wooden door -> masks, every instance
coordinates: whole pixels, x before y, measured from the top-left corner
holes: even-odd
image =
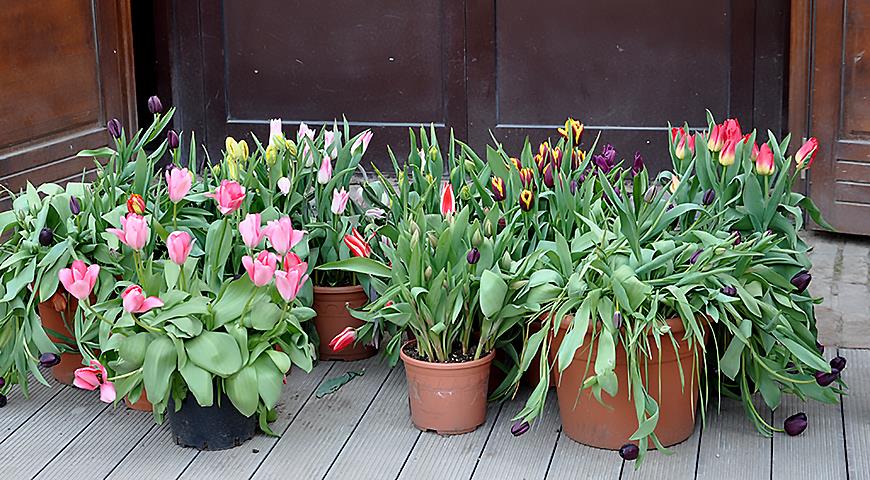
[[[814,12],[814,36],[810,44],[812,49],[810,75],[809,134],[819,139],[820,147],[814,164],[808,172],[809,193],[818,205],[826,219],[840,232],[870,235],[870,1],[816,0]]]
[[[104,146],[109,139],[106,129],[107,120],[118,117],[128,130],[133,126],[134,112],[129,5],[126,0],[49,0],[31,1],[1,0],[0,5],[0,83],[0,183],[16,192],[27,182],[37,183],[74,178],[93,165],[91,159],[73,157],[79,150]]]

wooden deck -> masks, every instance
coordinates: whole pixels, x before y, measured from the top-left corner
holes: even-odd
[[[391,370],[377,358],[355,363],[322,363],[309,375],[294,373],[289,378],[273,429],[283,434],[280,439],[259,435],[237,449],[219,452],[202,452],[173,445],[166,425],[155,425],[149,414],[101,404],[96,393],[68,387],[36,388],[28,401],[13,392],[8,406],[0,411],[0,471],[5,479],[53,478],[252,479],[500,479],[778,479],[870,479],[870,351],[840,349],[849,362],[844,374],[850,388],[841,405],[804,404],[790,397],[770,418],[779,426],[784,416],[803,409],[809,417],[810,427],[799,438],[780,435],[771,439],[758,436],[737,403],[726,403],[720,415],[712,414],[687,442],[672,448],[672,456],[651,452],[639,473],[614,452],[584,447],[561,434],[555,395],[551,393],[546,416],[525,435],[516,439],[510,435],[510,418],[519,409],[520,400],[490,407],[486,425],[472,433],[449,438],[418,431],[410,424],[402,366]],[[313,395],[320,381],[363,368],[367,371],[335,393],[319,399]]]

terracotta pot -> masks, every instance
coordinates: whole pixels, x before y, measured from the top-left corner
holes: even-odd
[[[537,353],[532,360],[528,370],[524,373],[523,380],[533,389],[537,386],[540,381],[540,371],[539,367],[540,357],[540,353]],[[551,367],[550,374],[550,388],[554,387],[557,383],[557,371],[554,366],[555,354],[555,349],[551,348],[548,355]],[[529,334],[530,336],[541,330],[543,321],[535,320],[530,323],[530,329]],[[548,335],[552,342],[552,334]]]
[[[139,398],[136,402],[131,402],[128,396],[124,398],[125,405],[130,409],[140,411],[150,412],[153,410],[152,405],[148,399],[146,391],[143,388],[142,392]]]
[[[346,307],[359,308],[366,304],[368,299],[362,287],[357,285],[346,287],[314,287],[313,309],[318,313],[315,319],[315,328],[320,339],[319,356],[320,360],[335,360],[350,361],[368,358],[376,354],[377,350],[369,345],[354,344],[347,347],[338,352],[334,352],[328,344],[333,338],[348,326],[356,328],[363,326],[364,322],[351,316]]]
[[[491,364],[496,353],[492,352],[480,359],[461,363],[431,363],[415,359],[406,354],[405,349],[417,343],[412,341],[405,344],[400,351],[400,356],[404,364],[408,386],[411,420],[417,428],[424,431],[431,430],[441,435],[461,434],[473,431],[485,422],[487,403],[487,390]]]
[[[67,318],[70,328],[73,324],[74,317],[78,304],[77,299],[57,291],[50,299],[37,305],[42,325],[51,341],[57,344],[63,344],[75,349],[75,343],[70,343],[69,339],[74,339],[74,334],[63,320]],[[72,384],[75,370],[83,366],[83,356],[77,352],[66,352],[61,354],[61,363],[51,368],[53,377],[60,383],[70,385]],[[53,334],[55,332],[68,338],[61,338]]]
[[[576,352],[572,363],[563,373],[557,391],[563,430],[572,439],[583,444],[600,448],[616,450],[625,444],[638,427],[633,396],[628,395],[626,352],[621,343],[616,345],[616,364],[615,371],[619,384],[619,390],[614,398],[602,392],[603,405],[596,400],[589,389],[580,391],[587,365],[587,359],[591,356],[589,371],[586,376],[594,376],[594,364],[597,353],[597,342],[593,343],[591,336],[587,333],[583,346]],[[661,353],[651,341],[651,353],[644,378],[649,394],[659,403],[660,415],[655,433],[665,447],[685,441],[693,433],[699,393],[698,374],[694,365],[694,351],[698,349],[697,343],[691,348],[686,340],[681,340],[685,329],[679,317],[667,320],[679,347],[675,350],[669,341],[662,341]],[[565,319],[561,325],[555,344],[560,344],[570,324],[570,319]],[[681,368],[685,383],[685,390],[681,383],[680,372]],[[677,363],[678,355],[681,363]]]

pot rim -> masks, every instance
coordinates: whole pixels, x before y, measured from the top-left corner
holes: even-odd
[[[412,366],[434,370],[452,370],[473,369],[492,362],[495,355],[495,350],[490,351],[487,355],[478,359],[474,360],[457,363],[446,363],[428,362],[410,357],[404,351],[405,347],[412,344],[417,344],[416,340],[410,340],[402,344],[400,351],[400,357],[404,363]]]
[[[362,285],[356,284],[358,285],[344,286],[313,286],[314,293],[329,294],[337,294],[354,293],[364,291]]]
[[[666,320],[666,324],[670,327],[672,333],[677,334],[685,332],[685,327],[682,321],[681,317],[671,317]],[[566,315],[560,323],[559,330],[562,331],[567,332],[573,317],[572,315]],[[587,329],[586,335],[589,335],[592,326],[590,323],[589,329]],[[651,332],[647,333],[647,337],[655,335]]]

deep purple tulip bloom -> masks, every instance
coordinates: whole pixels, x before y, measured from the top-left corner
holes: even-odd
[[[726,287],[722,287],[720,291],[724,294],[731,297],[735,297],[738,295],[737,290],[734,286],[724,286]]]
[[[633,165],[632,166],[632,175],[636,175],[640,173],[645,167],[643,158],[640,152],[635,152]]]
[[[549,188],[553,188],[555,184],[554,175],[553,173],[554,167],[552,164],[547,166],[549,168],[545,168],[543,172],[543,183]]]
[[[147,106],[150,113],[155,114],[162,113],[163,109],[163,105],[158,96],[150,96],[147,101]]]
[[[178,148],[180,143],[178,133],[171,129],[167,133],[167,139],[168,147],[173,150]]]
[[[837,356],[829,362],[832,369],[836,369],[837,371],[841,372],[845,369],[847,361],[843,356]]]
[[[61,360],[60,355],[50,352],[45,352],[40,355],[39,359],[41,367],[47,368],[55,366],[59,364]]]
[[[575,194],[579,186],[578,181],[576,180],[572,180],[570,184],[570,190],[572,195]]]
[[[54,233],[52,229],[48,228],[43,228],[40,232],[38,238],[39,244],[46,247],[52,245],[54,238]]]
[[[586,176],[585,172],[583,173],[581,173],[578,177],[578,182],[582,183],[583,182],[586,180]]]
[[[626,444],[619,448],[619,453],[620,457],[627,461],[631,461],[636,460],[639,455],[639,449],[637,445],[631,444]]]
[[[122,134],[122,127],[120,121],[116,118],[112,118],[107,124],[107,129],[111,136],[116,139],[120,138]]]
[[[714,202],[716,195],[714,190],[712,189],[708,189],[708,190],[704,192],[702,199],[702,204],[706,206],[710,205]]]
[[[691,264],[695,264],[703,251],[703,249],[699,249],[693,253],[689,259],[689,263]]]
[[[803,293],[808,286],[812,278],[811,274],[807,270],[802,270],[793,276],[790,281],[793,286],[797,289],[798,293]]]
[[[787,434],[791,436],[798,436],[806,430],[808,424],[807,415],[803,412],[799,412],[785,419],[784,424],[784,429]]]
[[[827,373],[819,371],[814,374],[817,384],[823,387],[826,387],[830,385],[839,378],[840,372],[833,368],[831,373]]]
[[[80,213],[81,209],[79,201],[76,196],[71,196],[69,202],[69,206],[72,216],[76,216]]]
[[[467,257],[467,259],[468,263],[473,265],[477,263],[480,259],[481,255],[479,250],[475,247],[474,247],[468,252]]]
[[[511,432],[513,436],[517,437],[522,435],[526,433],[530,428],[530,424],[525,421],[517,421],[511,428]]]

